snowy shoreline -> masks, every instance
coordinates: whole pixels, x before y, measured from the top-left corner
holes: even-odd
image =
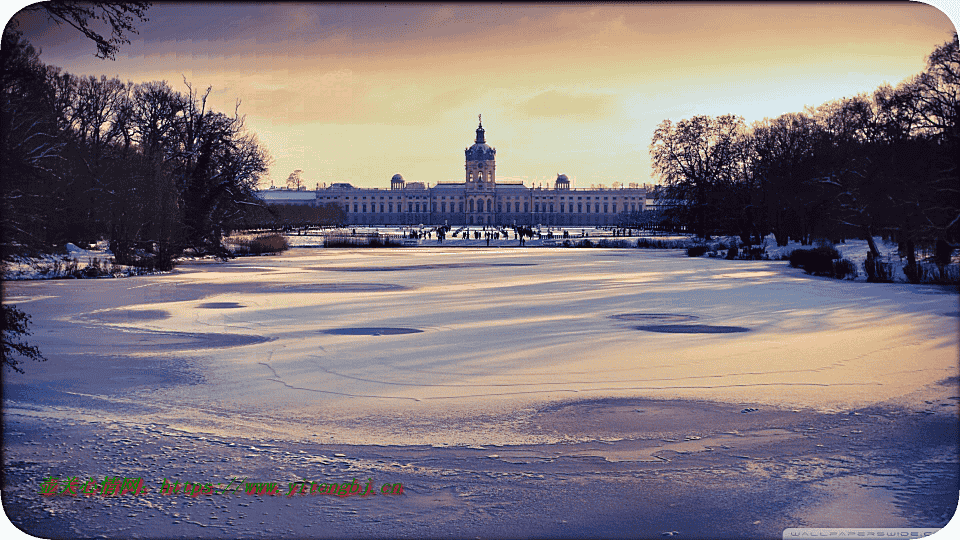
[[[4,263],[2,280],[10,281],[56,279],[128,277],[138,275],[163,274],[158,271],[146,271],[133,267],[111,264],[113,255],[102,241],[95,249],[87,250],[68,243],[65,255],[47,255],[37,258],[20,258]],[[703,243],[688,235],[658,236],[612,236],[609,231],[578,229],[558,229],[550,231],[557,237],[538,239],[527,239],[523,247],[550,249],[661,249],[659,248],[636,248],[638,240],[644,241],[684,243],[693,245]],[[409,241],[410,245],[385,249],[401,249],[462,248],[468,249],[487,248],[506,249],[520,247],[517,239],[499,239],[488,241],[481,239],[447,238],[442,244],[432,237]],[[867,282],[864,266],[869,249],[866,240],[851,239],[838,244],[831,244],[839,253],[842,259],[850,260],[857,273],[856,277],[848,277],[845,281]],[[903,271],[905,264],[895,244],[885,242],[877,236],[875,242],[881,252],[880,261],[889,264],[893,283],[910,283]],[[771,234],[762,244],[765,260],[786,260],[794,250],[814,248],[792,241],[786,246],[777,246]],[[292,250],[323,248],[323,234],[292,235],[288,233],[285,237]],[[356,228],[356,234],[385,234],[400,238],[404,229]],[[606,247],[577,248],[575,244],[584,240],[623,243],[632,247]],[[735,237],[716,237],[706,245],[739,245],[740,241]],[[705,258],[722,259],[726,258],[726,249],[706,253]],[[217,260],[212,257],[178,259],[177,264],[205,260]],[[564,247],[562,235],[564,230],[572,234],[568,239],[575,247]],[[93,266],[98,270],[85,275],[83,271]],[[273,256],[277,254],[247,255],[237,257]],[[577,231],[583,231],[586,236],[580,236]],[[356,248],[326,248],[331,249],[360,249]],[[960,260],[954,257],[953,266]],[[679,247],[664,249],[684,250]]]

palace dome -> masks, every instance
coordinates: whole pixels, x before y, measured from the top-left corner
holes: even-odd
[[[485,143],[476,143],[467,149],[466,150],[466,156],[467,160],[481,160],[492,159],[496,150]]]
[[[404,181],[403,177],[399,174],[395,174],[391,179],[391,181]]]
[[[482,161],[495,159],[496,150],[485,143],[484,130],[481,123],[476,131],[476,135],[475,144],[465,150],[465,156],[467,161]]]

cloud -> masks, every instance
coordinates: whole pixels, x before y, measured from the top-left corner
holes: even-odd
[[[247,77],[238,89],[243,95],[247,113],[266,117],[278,122],[298,124],[322,121],[327,122],[340,122],[352,120],[354,112],[354,96],[357,90],[354,74],[349,70],[339,70],[309,75],[278,70],[267,77],[263,72],[257,78]]]
[[[518,110],[523,114],[533,117],[566,118],[573,118],[583,121],[590,121],[602,119],[615,112],[616,102],[613,95],[594,93],[572,93],[556,90],[549,90],[532,97],[519,105]]]

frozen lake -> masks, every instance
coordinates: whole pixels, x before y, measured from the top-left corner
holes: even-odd
[[[686,398],[834,411],[882,403],[919,407],[945,389],[936,382],[958,375],[958,296],[934,286],[852,283],[808,276],[780,261],[731,261],[685,257],[681,250],[523,249],[460,250],[432,247],[420,249],[294,250],[280,256],[185,264],[172,274],[131,279],[6,283],[8,299],[32,315],[37,331],[33,340],[51,361],[26,366],[29,372],[95,369],[97,384],[124,389],[121,396],[87,387],[82,394],[155,405],[149,419],[185,429],[198,426],[233,433],[266,430],[292,437],[356,444],[450,444],[531,442],[498,421],[486,426],[471,420],[469,430],[458,422],[562,399],[609,397]],[[163,364],[163,369],[124,381],[111,378],[110,361],[130,358]],[[163,378],[196,380],[196,384],[166,384]],[[82,367],[92,353],[100,357],[96,366]]]
[[[67,527],[78,535],[204,537],[270,534],[315,537],[398,536],[474,536],[619,537],[658,536],[678,530],[693,536],[773,537],[789,526],[941,526],[957,501],[958,304],[956,292],[944,287],[846,282],[808,276],[784,262],[689,258],[680,250],[524,248],[457,249],[433,246],[424,248],[332,250],[300,248],[275,256],[184,263],[171,274],[118,279],[5,282],[4,298],[33,316],[31,341],[49,361],[22,365],[27,373],[4,376],[5,447],[11,520],[38,525],[42,537]],[[405,484],[407,496],[392,502],[298,499],[197,499],[185,504],[156,493],[119,510],[111,499],[39,498],[36,485],[47,475],[101,476],[128,472],[158,482],[164,478],[238,477],[286,480],[371,476]],[[584,497],[582,485],[612,481],[618,489]],[[57,519],[35,521],[40,508]],[[332,523],[323,530],[305,528],[319,521]]]

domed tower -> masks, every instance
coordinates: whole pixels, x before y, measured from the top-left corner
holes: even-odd
[[[395,174],[391,179],[391,190],[401,190],[404,188],[405,182],[403,178],[400,174]]]
[[[555,185],[555,190],[570,190],[570,183],[567,176],[564,174],[559,174],[556,180]]]
[[[475,143],[465,150],[466,190],[493,191],[495,183],[495,156],[496,150],[485,143],[485,131],[482,126],[482,119],[476,131]]]

